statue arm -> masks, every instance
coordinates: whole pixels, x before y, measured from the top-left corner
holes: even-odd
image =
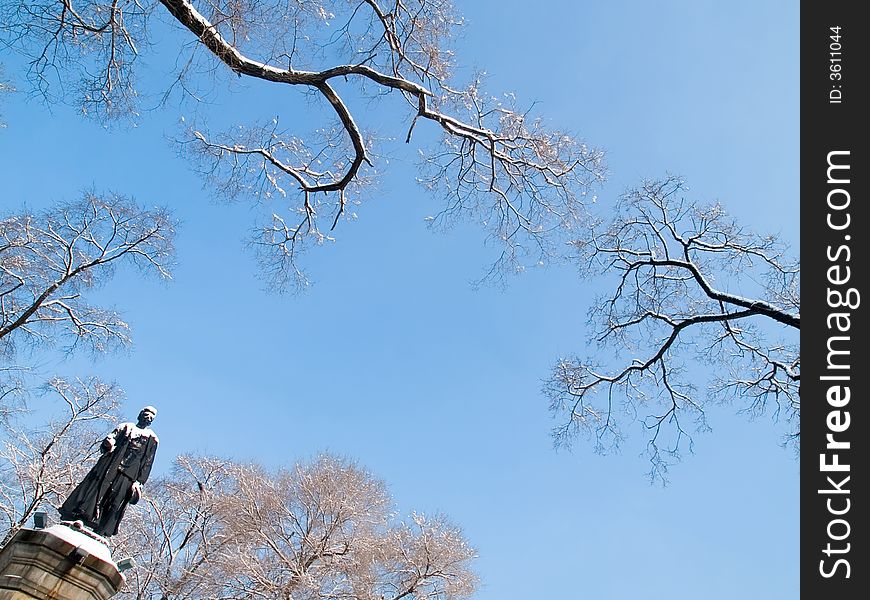
[[[116,447],[124,425],[120,425],[104,438],[100,446],[100,450],[103,454],[114,451]]]
[[[150,474],[156,454],[158,444],[158,440],[156,436],[152,436],[149,440],[136,480],[139,484],[144,484],[147,480]]]

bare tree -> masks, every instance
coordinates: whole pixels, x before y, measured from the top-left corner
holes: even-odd
[[[326,455],[272,474],[260,466],[211,457],[179,456],[172,473],[149,483],[141,507],[129,512],[119,535],[112,539],[114,556],[134,556],[140,567],[127,573],[128,587],[119,597],[143,599],[286,598],[305,600],[344,598],[351,600],[450,600],[470,597],[477,584],[470,564],[476,555],[459,530],[440,515],[430,518],[414,513],[406,521],[397,520],[384,484],[350,461]],[[9,524],[7,540],[40,508],[56,507],[81,474],[82,456],[95,451],[98,432],[117,400],[110,387],[95,386],[96,394],[58,382],[60,393],[69,405],[69,414],[39,434],[17,434],[17,441],[4,444],[0,507]]]
[[[84,294],[110,277],[117,264],[129,263],[168,279],[173,253],[174,225],[162,209],[144,210],[131,200],[115,195],[98,196],[88,192],[80,200],[60,205],[38,214],[23,213],[4,217],[0,221],[0,352],[8,357],[14,353],[16,343],[27,342],[41,346],[51,346],[65,341],[69,350],[82,342],[97,352],[129,343],[128,325],[117,313],[87,304]]]
[[[31,428],[22,412],[0,422],[0,510],[5,534],[0,545],[5,544],[21,527],[26,525],[36,510],[59,506],[68,493],[84,474],[84,465],[98,453],[98,443],[109,424],[116,420],[117,409],[124,395],[115,384],[109,384],[94,378],[72,382],[59,378],[55,378],[47,383],[43,392],[63,406],[43,427]]]
[[[131,575],[129,598],[201,598],[390,599],[446,600],[467,597],[474,591],[476,579],[469,565],[475,554],[458,530],[441,516],[430,519],[415,514],[406,522],[395,521],[385,485],[352,462],[327,455],[272,474],[260,466],[207,457],[180,456],[173,474],[156,482],[148,497],[149,511],[140,513],[121,542],[121,550],[144,558],[144,564]]]
[[[89,446],[94,428],[101,429],[112,416],[123,394],[115,384],[107,384],[92,378],[71,383],[56,377],[49,380],[41,394],[61,398],[67,409],[62,416],[50,420],[47,426],[35,431],[21,425],[27,413],[24,402],[38,377],[29,358],[18,364],[12,364],[21,345],[40,351],[62,344],[69,351],[81,344],[96,352],[129,344],[129,326],[117,313],[88,304],[85,294],[111,277],[117,265],[130,264],[168,278],[173,254],[173,225],[164,210],[145,210],[129,199],[114,195],[98,196],[89,192],[78,201],[62,204],[38,213],[28,212],[0,217],[0,356],[4,363],[0,370],[0,479],[0,507],[10,536],[29,519],[40,504],[55,504],[79,478],[81,460],[96,449]]]
[[[197,98],[200,74],[222,67],[224,73],[300,90],[323,104],[324,123],[308,134],[294,121],[286,130],[279,118],[251,122],[217,134],[204,125],[193,127],[182,143],[201,170],[219,191],[230,197],[245,193],[259,198],[288,197],[286,210],[275,212],[255,236],[267,274],[278,289],[306,284],[296,259],[306,243],[321,243],[362,198],[363,189],[376,175],[373,135],[364,133],[359,115],[345,99],[345,82],[357,83],[363,100],[392,94],[403,102],[409,142],[418,123],[427,122],[443,135],[440,147],[423,154],[421,183],[447,203],[433,221],[443,225],[463,216],[480,221],[503,249],[491,275],[546,260],[557,245],[559,231],[571,230],[583,221],[586,196],[603,177],[602,153],[560,131],[551,131],[508,96],[498,100],[482,91],[481,77],[471,77],[468,85],[454,82],[450,36],[462,23],[448,0],[343,0],[260,2],[225,0],[163,0],[151,5],[132,0],[38,1],[4,0],[1,4],[7,39],[29,57],[31,81],[49,99],[56,83],[75,86],[85,111],[111,117],[129,113],[144,91],[137,88],[134,73],[159,11],[189,35],[175,81],[166,87]]]
[[[18,412],[22,407],[21,401],[25,393],[25,385],[23,379],[23,372],[27,370],[17,365],[4,365],[0,367],[0,424],[8,424],[10,417]]]
[[[399,102],[368,103],[406,124],[405,142],[424,124],[441,136],[440,144],[421,152],[420,184],[446,202],[431,223],[445,227],[461,218],[479,221],[501,248],[489,277],[547,260],[573,239],[586,273],[617,273],[614,290],[592,310],[600,344],[625,356],[623,367],[575,358],[559,360],[546,386],[553,412],[564,420],[555,432],[556,443],[570,445],[580,432],[589,431],[601,451],[620,441],[623,410],[650,430],[649,451],[655,477],[692,442],[687,420],[704,429],[706,399],[742,398],[746,412],[760,415],[772,406],[775,413],[795,422],[799,411],[799,355],[795,334],[799,330],[798,263],[787,258],[776,238],[750,235],[728,219],[720,207],[701,208],[680,198],[682,183],[674,178],[645,184],[624,197],[611,224],[591,219],[585,205],[605,172],[602,153],[563,132],[549,129],[509,95],[497,99],[483,90],[483,76],[458,76],[450,40],[462,23],[448,0],[332,0],[265,2],[226,0],[163,0],[147,6],[133,0],[39,0],[0,0],[7,39],[30,58],[30,77],[48,98],[57,85],[75,85],[85,112],[111,118],[130,113],[143,94],[134,75],[152,32],[168,21],[182,40],[176,77],[161,90],[167,100],[176,92],[195,100],[203,92],[205,76],[245,79],[305,94],[322,109],[323,120],[310,131],[287,114],[258,120],[256,114],[279,113],[253,110],[246,122],[225,130],[196,122],[179,141],[184,155],[224,197],[248,196],[285,203],[262,223],[254,237],[266,277],[279,290],[303,286],[308,282],[297,258],[306,247],[328,240],[339,221],[351,217],[377,175],[376,137],[365,129],[365,113],[353,105],[387,96]],[[696,360],[716,366],[714,376],[704,391],[696,390]]]
[[[757,417],[771,410],[794,425],[790,438],[798,442],[800,360],[799,345],[799,262],[789,256],[777,236],[760,236],[743,229],[728,217],[720,205],[700,206],[684,198],[684,183],[677,177],[650,181],[624,195],[612,220],[594,227],[587,239],[575,241],[584,273],[610,273],[618,275],[611,292],[597,299],[590,317],[603,355],[627,356],[623,362],[570,358],[558,360],[545,387],[554,414],[563,421],[553,432],[558,445],[570,445],[580,432],[591,434],[599,451],[617,446],[622,437],[621,419],[640,420],[650,434],[647,447],[654,477],[664,477],[668,466],[692,440],[688,423],[706,429],[704,406],[709,399],[738,399],[744,412]],[[699,389],[705,364],[710,373],[708,389]]]

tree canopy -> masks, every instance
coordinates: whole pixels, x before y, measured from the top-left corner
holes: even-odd
[[[298,289],[308,283],[297,257],[306,245],[321,243],[366,195],[379,170],[375,132],[364,132],[364,111],[353,109],[341,87],[357,102],[394,94],[405,108],[380,107],[388,119],[407,123],[406,142],[411,142],[415,128],[425,123],[441,134],[441,141],[421,153],[419,182],[443,203],[435,224],[468,217],[481,224],[503,249],[490,272],[493,277],[551,258],[563,236],[585,219],[587,199],[604,176],[603,153],[566,132],[551,129],[508,94],[497,98],[484,90],[481,74],[455,75],[451,38],[463,22],[447,0],[283,2],[198,2],[169,0],[147,5],[132,1],[92,2],[20,2],[8,0],[0,4],[8,39],[29,58],[29,79],[47,100],[76,98],[85,114],[112,120],[134,115],[145,96],[197,98],[212,76],[249,78],[309,96],[322,107],[322,124],[309,130],[275,105],[273,118],[258,122],[252,109],[227,131],[214,131],[208,122],[195,123],[177,137],[182,152],[222,196],[281,199],[283,206],[258,225],[253,239],[263,258],[264,272],[276,289]],[[169,38],[179,47],[176,73],[155,90],[143,84],[137,72],[153,37],[167,38],[166,27],[183,32]]]

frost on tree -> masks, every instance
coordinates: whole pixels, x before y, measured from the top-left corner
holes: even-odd
[[[463,24],[448,0],[267,2],[162,0],[156,3],[56,0],[27,1],[1,0],[6,37],[29,58],[29,78],[47,98],[76,97],[85,112],[103,119],[134,115],[143,99],[202,98],[242,77],[308,96],[318,108],[321,122],[311,129],[277,105],[268,109],[274,117],[261,119],[262,107],[253,108],[233,128],[213,130],[208,121],[196,121],[179,140],[184,155],[220,195],[273,199],[273,208],[253,236],[266,275],[278,290],[307,283],[296,258],[306,246],[324,242],[342,219],[352,216],[356,205],[374,192],[369,188],[387,162],[378,157],[377,132],[367,130],[367,114],[374,105],[377,119],[404,127],[406,142],[423,126],[427,135],[440,134],[441,142],[421,151],[419,182],[443,203],[432,224],[447,225],[460,217],[481,223],[499,250],[490,277],[547,260],[566,238],[561,235],[583,223],[587,196],[604,175],[603,154],[568,133],[548,128],[511,94],[496,97],[484,91],[482,76],[455,76],[457,59],[451,48],[451,36]],[[149,39],[159,34],[162,45],[177,44],[176,74],[160,89],[146,89],[136,75],[150,50]],[[384,95],[396,101],[371,103]]]

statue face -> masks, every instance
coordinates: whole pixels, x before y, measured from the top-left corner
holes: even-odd
[[[144,410],[140,412],[138,418],[140,427],[146,427],[150,425],[154,420],[155,414],[148,410]]]

